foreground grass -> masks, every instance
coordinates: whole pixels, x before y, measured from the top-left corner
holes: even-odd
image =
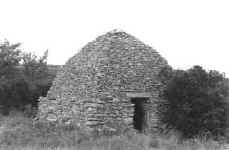
[[[177,135],[148,135],[138,134],[134,132],[130,132],[120,135],[110,136],[106,136],[90,135],[86,132],[80,130],[73,127],[58,127],[47,124],[42,123],[38,124],[33,124],[32,120],[21,115],[15,115],[8,117],[0,117],[0,149],[5,150],[55,150],[120,150],[212,150],[221,149],[222,147],[218,142],[211,140],[198,140],[196,139],[180,142]]]

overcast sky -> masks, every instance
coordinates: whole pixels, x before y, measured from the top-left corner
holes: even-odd
[[[229,0],[183,0],[128,0],[35,0],[0,0],[0,40],[7,39],[12,43],[20,42],[22,50],[33,52],[38,55],[42,55],[47,48],[49,52],[48,64],[63,64],[89,42],[93,40],[98,36],[114,29],[121,29],[139,39],[157,50],[162,56],[166,58],[170,65],[175,68],[186,69],[194,65],[200,65],[207,69],[214,69],[221,72],[225,72],[227,77],[229,76],[229,58],[228,54],[229,48]]]

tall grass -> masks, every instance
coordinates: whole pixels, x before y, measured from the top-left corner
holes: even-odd
[[[101,136],[95,139],[96,135],[91,135],[86,132],[74,127],[56,126],[51,124],[43,123],[38,123],[34,124],[30,118],[26,118],[21,114],[13,115],[6,117],[0,116],[0,149],[7,150],[39,150],[43,149],[50,150],[56,149],[54,150],[211,150],[220,149],[221,145],[217,142],[212,140],[205,140],[195,139],[181,142],[178,134],[156,135],[147,135],[139,134],[135,132],[130,132],[126,134],[111,136]]]

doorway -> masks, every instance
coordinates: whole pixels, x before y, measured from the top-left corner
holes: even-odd
[[[134,97],[136,98],[131,98],[131,103],[135,104],[134,105],[134,112],[133,121],[133,125],[135,129],[141,132],[143,132],[144,128],[146,124],[146,111],[144,107],[144,104],[147,102],[148,98],[142,97]]]

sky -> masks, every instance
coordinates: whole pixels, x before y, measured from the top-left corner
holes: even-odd
[[[157,50],[168,62],[174,69],[187,69],[195,65],[200,65],[209,70],[217,70],[224,73],[229,77],[229,15],[229,0],[19,0],[0,0],[0,40],[8,39],[10,43],[22,43],[21,48],[24,51],[32,52],[40,56],[48,49],[49,53],[48,59],[48,63],[62,65],[71,57],[89,42],[95,39],[96,37],[114,29],[120,29],[136,37],[143,42]]]

